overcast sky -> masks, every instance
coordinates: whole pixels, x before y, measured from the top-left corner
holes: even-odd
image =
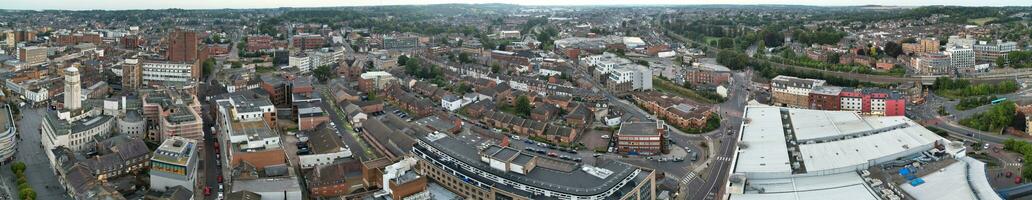
[[[0,0],[0,9],[26,9],[30,10],[53,9],[87,10],[92,9],[108,9],[113,10],[136,9],[158,9],[173,8],[196,9],[235,8],[311,7],[387,5],[416,4],[467,3],[504,3],[526,5],[609,5],[632,4],[771,4],[811,5],[830,6],[859,5],[889,5],[910,6],[935,5],[988,6],[1032,6],[1032,1],[1028,0],[557,0],[414,0]]]

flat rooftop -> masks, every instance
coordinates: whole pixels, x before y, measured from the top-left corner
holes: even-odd
[[[656,122],[625,122],[622,123],[618,133],[618,135],[622,136],[626,135],[633,136],[656,136],[660,135],[659,131],[658,131]]]
[[[570,171],[561,171],[543,167],[536,168],[525,175],[512,172],[503,172],[492,168],[486,163],[480,160],[478,146],[451,136],[430,139],[433,136],[417,137],[425,143],[461,162],[493,175],[524,184],[577,195],[593,195],[601,193],[614,187],[624,179],[633,175],[638,168],[628,164],[617,161],[606,161],[598,163],[594,167],[612,172],[603,178],[578,168]],[[480,177],[474,177],[480,180],[493,183],[495,181]],[[643,172],[637,176],[644,176],[648,174],[647,170],[643,168]],[[498,187],[503,187],[503,184],[494,184]],[[580,168],[591,168],[585,165]],[[504,151],[499,148],[498,152]],[[466,175],[473,175],[471,172]]]
[[[153,154],[152,160],[160,161],[166,163],[184,166],[188,164],[190,158],[193,156],[198,144],[196,140],[176,137],[165,140],[158,148],[157,148]]]
[[[849,111],[825,111],[762,106],[749,106],[746,110],[741,142],[745,146],[739,151],[736,172],[791,172],[790,152],[797,151],[806,171],[821,171],[866,164],[871,161],[913,152],[914,148],[927,147],[944,139],[920,125],[905,117],[899,116],[882,117],[878,116],[861,116]],[[799,147],[790,147],[791,143]]]
[[[234,136],[245,135],[247,136],[248,140],[255,140],[263,138],[278,137],[278,135],[267,125],[265,121],[261,120],[256,120],[254,121],[235,121],[231,123],[232,128],[233,132],[232,133]]]
[[[841,173],[832,175],[760,180],[750,180],[750,186],[757,188],[763,188],[765,191],[761,193],[754,191],[747,192],[743,194],[731,194],[729,199],[736,200],[814,200],[837,199],[864,200],[880,200],[872,189],[865,185],[862,178],[856,173]]]
[[[965,157],[958,159],[961,162],[956,162],[934,173],[921,177],[926,183],[916,186],[905,183],[898,186],[914,198],[919,199],[954,200],[983,199],[981,200],[999,200],[1001,199],[989,184],[985,174],[985,164],[979,161],[969,157]]]
[[[741,144],[746,145],[739,153],[736,168],[736,172],[791,172],[788,150],[781,117],[781,108],[765,106],[763,107],[746,107],[742,132]]]

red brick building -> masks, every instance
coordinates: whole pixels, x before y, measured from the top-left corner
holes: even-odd
[[[322,47],[325,43],[325,38],[319,35],[305,34],[297,35],[291,38],[293,47],[303,49],[317,49]]]
[[[824,110],[840,110],[841,108],[840,93],[843,88],[837,87],[824,86],[826,87],[821,87],[814,90],[810,93],[808,98],[811,109]]]
[[[616,145],[617,151],[621,153],[648,155],[654,155],[662,153],[662,141],[665,130],[661,128],[659,124],[655,122],[624,122],[614,138],[617,140]]]
[[[145,45],[146,41],[146,40],[136,35],[125,35],[119,39],[119,42],[122,47],[122,48],[131,49],[136,49],[140,48]]]
[[[99,34],[85,33],[87,34],[75,33],[77,34],[61,35],[57,35],[57,40],[58,44],[65,45],[72,45],[84,43],[102,44],[102,40]]]
[[[364,189],[365,185],[364,177],[365,171],[361,162],[356,160],[339,162],[329,165],[317,167],[306,175],[307,185],[312,198],[329,197],[335,197],[350,194],[353,192]]]
[[[199,38],[196,32],[177,29],[168,35],[168,47],[166,50],[166,56],[169,61],[180,62],[193,62],[197,60],[198,56],[198,50]]]
[[[721,85],[727,83],[731,75],[730,71],[722,71],[702,69],[695,68],[691,68],[686,71],[684,80],[694,85]]]
[[[250,52],[254,52],[273,49],[272,40],[273,42],[273,37],[268,35],[252,35],[247,37],[247,42],[246,51]]]

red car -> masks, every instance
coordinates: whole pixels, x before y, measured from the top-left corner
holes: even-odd
[[[1021,181],[1021,177],[1015,177],[1015,184],[1019,184],[1023,181]]]
[[[217,178],[217,182],[219,183],[223,183],[223,177],[222,175],[218,175]]]
[[[211,194],[211,188],[209,186],[205,186],[203,192],[204,195],[206,196],[210,196]]]

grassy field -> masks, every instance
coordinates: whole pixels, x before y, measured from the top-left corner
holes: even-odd
[[[719,37],[705,36],[704,40],[705,44],[710,44],[711,41],[716,41],[720,39]]]
[[[702,96],[698,94],[693,90],[680,86],[670,81],[658,78],[653,78],[653,86],[658,90],[667,92],[681,96],[701,103],[711,104],[715,103],[713,101]]]
[[[984,17],[986,18],[982,18],[968,19],[968,22],[971,23],[978,25],[983,25],[988,22],[994,20],[998,18],[992,17]]]

